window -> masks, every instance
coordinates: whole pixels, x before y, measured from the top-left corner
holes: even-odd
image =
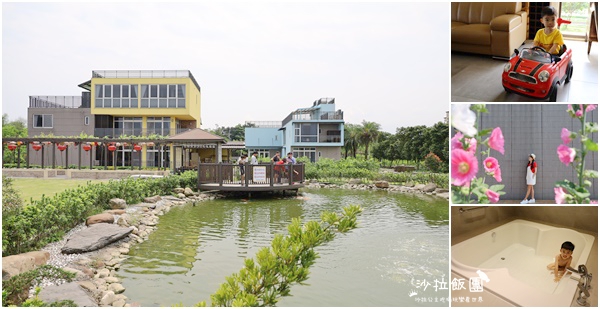
[[[316,162],[316,148],[314,147],[293,147],[292,150],[294,157],[298,158],[303,157],[307,157],[309,158],[311,162]]]
[[[294,123],[295,137],[294,141],[298,143],[307,142],[318,142],[318,123]]]
[[[258,158],[270,158],[270,154],[269,149],[248,149],[248,153],[250,156],[253,152],[257,152],[258,154]]]
[[[170,134],[170,117],[148,117],[147,122],[147,130],[149,135],[152,134],[157,134],[163,136],[169,136]]]
[[[185,108],[185,85],[172,85],[163,84],[159,85],[141,85],[142,94],[141,107],[146,108]]]
[[[138,85],[124,85],[117,84],[113,85],[95,85],[95,107],[100,108],[138,108],[137,91]]]
[[[88,126],[89,124],[89,116],[85,116],[84,119],[84,125]]]
[[[53,126],[53,115],[33,115],[33,127],[36,128],[52,128]]]
[[[114,117],[114,136],[127,135],[142,136],[142,117]]]

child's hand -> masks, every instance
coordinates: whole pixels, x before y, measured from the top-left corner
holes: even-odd
[[[560,276],[556,276],[554,279],[554,282],[559,282],[562,277],[563,276],[558,275]]]

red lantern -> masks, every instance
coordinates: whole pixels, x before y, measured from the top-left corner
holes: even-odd
[[[108,145],[108,150],[112,152],[116,150],[116,146],[112,145],[110,145],[109,147]]]
[[[33,144],[32,147],[35,151],[39,151],[42,147],[42,145],[40,144]]]
[[[61,152],[65,150],[66,148],[67,150],[67,145],[61,145],[63,144],[57,146],[58,148]]]
[[[139,145],[135,144],[133,148],[134,150],[135,151],[139,151],[143,148]]]
[[[17,147],[17,145],[15,144],[8,144],[8,148],[10,151],[14,151]]]
[[[82,148],[87,152],[87,151],[91,150],[92,146],[91,148],[91,145],[87,144],[84,144]]]

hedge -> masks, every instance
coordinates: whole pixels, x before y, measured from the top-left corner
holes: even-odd
[[[37,250],[49,243],[62,239],[65,233],[76,226],[91,215],[99,213],[109,208],[109,200],[113,198],[122,198],[129,204],[140,203],[144,197],[159,195],[167,195],[172,193],[172,189],[176,187],[188,187],[195,188],[197,184],[197,172],[190,171],[179,175],[174,175],[162,178],[135,179],[129,178],[118,180],[112,180],[107,183],[97,183],[66,190],[52,197],[45,196],[21,208],[8,216],[3,216],[2,245],[2,256],[12,255]]]

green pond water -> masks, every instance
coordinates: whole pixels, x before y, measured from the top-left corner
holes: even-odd
[[[224,281],[225,277],[238,272],[243,266],[243,258],[253,258],[260,248],[268,246],[276,233],[287,233],[286,228],[292,218],[299,217],[304,221],[319,219],[322,211],[340,211],[343,206],[360,205],[364,212],[358,217],[359,227],[346,234],[338,234],[334,240],[315,249],[320,256],[312,267],[306,285],[294,285],[291,289],[292,296],[280,298],[279,306],[448,306],[449,251],[448,202],[438,197],[376,191],[358,191],[325,189],[317,190],[302,189],[299,197],[275,197],[255,199],[222,199],[174,208],[160,219],[157,230],[152,233],[146,242],[132,247],[129,258],[123,262],[118,274],[122,278],[128,300],[146,306],[169,306],[180,304],[191,306],[202,300],[211,305],[210,297]]]

